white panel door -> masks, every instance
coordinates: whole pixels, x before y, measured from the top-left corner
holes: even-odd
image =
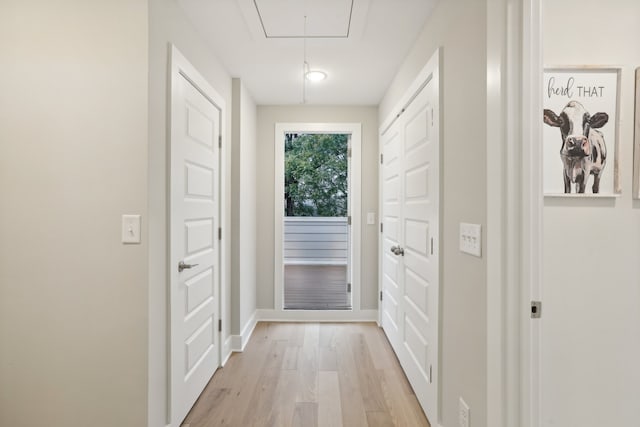
[[[170,285],[171,349],[171,426],[179,426],[219,365],[219,334],[218,330],[219,308],[219,249],[218,238],[219,216],[219,162],[220,110],[180,73],[173,90],[172,100],[171,181],[171,254],[170,258],[171,281]],[[180,269],[179,264],[186,264]]]
[[[431,422],[436,423],[435,416],[437,409],[439,263],[437,251],[439,231],[439,143],[437,129],[437,114],[438,90],[436,81],[432,78],[396,121],[382,136],[383,163],[382,168],[383,242],[382,247],[382,325],[419,400]]]

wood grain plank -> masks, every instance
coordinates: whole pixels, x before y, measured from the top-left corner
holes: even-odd
[[[317,384],[319,360],[319,325],[315,323],[305,324],[305,333],[304,342],[299,357],[299,365],[298,369],[299,375],[298,391],[296,399],[296,402],[317,402]]]
[[[296,405],[293,417],[292,426],[295,427],[318,427],[318,404],[311,402],[300,402],[295,404]]]
[[[342,427],[342,412],[340,396],[339,381],[337,372],[324,372],[320,371],[318,381],[319,385],[318,410],[318,423],[319,427]]]
[[[356,369],[361,393],[365,410],[368,412],[382,411],[386,413],[388,409],[386,406],[380,383],[377,374],[378,371],[374,368],[366,341],[362,333],[352,334],[352,338],[350,344],[356,364]]]

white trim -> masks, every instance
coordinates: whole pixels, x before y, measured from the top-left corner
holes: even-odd
[[[283,311],[283,220],[284,216],[279,197],[284,194],[284,145],[277,142],[283,140],[284,134],[290,132],[325,133],[342,133],[351,135],[351,157],[349,178],[350,182],[349,194],[350,202],[350,214],[352,218],[351,231],[351,251],[350,256],[351,266],[352,302],[353,312],[359,312],[361,303],[361,283],[360,279],[361,249],[361,194],[362,190],[361,179],[361,141],[362,127],[361,123],[275,123],[275,138],[274,193],[276,198],[274,218],[274,306],[276,311]],[[303,311],[294,310],[289,312],[294,314],[298,313],[300,321],[304,319]],[[343,311],[333,311],[329,310],[324,313],[340,313]]]
[[[232,335],[231,335],[225,339],[223,347],[221,350],[223,355],[223,359],[221,359],[221,363],[220,366],[223,367],[227,362],[233,351],[232,350]]]
[[[252,335],[254,330],[257,323],[256,317],[257,313],[255,311],[247,322],[240,335],[231,335],[231,348],[232,352],[243,352],[248,342]]]
[[[488,33],[487,48],[487,191],[487,278],[487,425],[494,427],[540,427],[539,389],[539,344],[540,322],[529,319],[529,305],[531,300],[540,298],[542,234],[542,189],[541,168],[542,154],[540,113],[542,109],[541,0],[488,0],[487,20]]]
[[[285,310],[259,309],[256,312],[256,319],[259,323],[260,321],[281,322],[377,322],[378,310],[374,309],[370,310],[361,310],[357,311],[349,310]]]

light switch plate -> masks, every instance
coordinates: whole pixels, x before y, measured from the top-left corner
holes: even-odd
[[[459,427],[470,427],[470,411],[469,407],[466,403],[461,397],[459,400]]]
[[[368,212],[367,215],[367,225],[375,225],[376,222],[375,215],[376,217],[375,212]]]
[[[137,244],[141,243],[141,215],[122,215],[122,243],[129,244]]]
[[[459,242],[460,251],[466,253],[479,257],[481,257],[482,238],[481,225],[477,224],[464,223],[460,223],[460,244]]]

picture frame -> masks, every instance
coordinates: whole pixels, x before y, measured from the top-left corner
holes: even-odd
[[[545,196],[576,197],[615,197],[621,193],[618,152],[619,140],[619,117],[621,68],[614,67],[584,66],[546,67],[544,71],[542,132],[543,146],[543,190]]]
[[[634,142],[634,156],[633,187],[633,199],[640,199],[640,66],[635,71],[635,119]]]

